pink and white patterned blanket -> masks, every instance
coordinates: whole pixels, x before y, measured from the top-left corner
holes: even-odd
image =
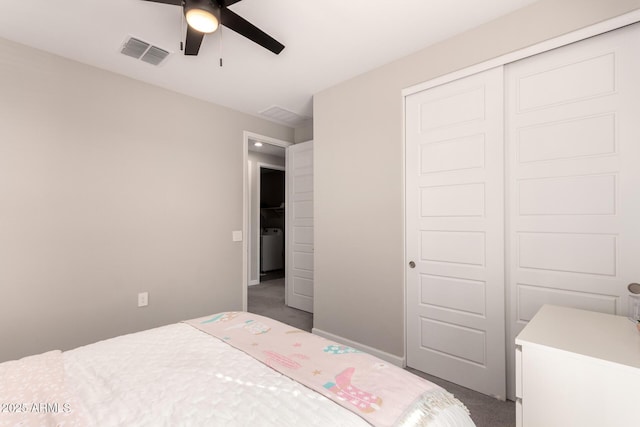
[[[8,426],[37,427],[54,426],[83,427],[87,425],[86,414],[73,393],[66,385],[64,367],[60,350],[55,350],[46,353],[0,364],[0,427]]]
[[[452,406],[464,406],[457,399],[440,387],[408,372],[373,356],[259,315],[242,312],[226,312],[184,322],[226,342],[292,379],[325,396],[357,414],[376,427],[410,425],[425,426],[441,412]]]

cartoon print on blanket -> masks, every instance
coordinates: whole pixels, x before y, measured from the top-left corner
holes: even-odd
[[[379,410],[382,404],[382,399],[378,396],[361,390],[352,384],[351,381],[355,368],[351,367],[343,371],[335,377],[335,382],[328,382],[323,386],[337,395],[340,400],[348,401],[348,402],[357,407],[358,410],[367,413]]]
[[[302,367],[302,365],[294,359],[300,359],[305,360],[310,358],[303,354],[294,354],[287,356],[271,351],[263,351],[267,358],[264,362],[269,366],[275,369],[278,369],[278,366],[291,369],[298,369]]]
[[[427,425],[444,411],[452,410],[468,419],[468,412],[462,403],[441,387],[370,355],[352,348],[300,330],[274,320],[251,313],[231,312],[191,320],[186,323],[221,340],[251,356],[268,366],[330,399],[357,414],[376,427],[403,425],[404,421],[414,425]]]
[[[239,313],[237,312],[224,312],[213,316],[212,318],[202,321],[203,324],[208,323],[226,322],[231,320],[236,317]]]
[[[267,333],[270,329],[269,326],[251,319],[249,319],[243,323],[233,326],[227,329],[236,329],[241,328],[246,330],[255,335]],[[226,313],[222,313],[215,315],[211,318],[200,322],[203,324],[223,322],[228,322],[232,320],[237,317],[241,313],[235,312],[230,312]]]
[[[335,354],[335,355],[353,353],[360,353],[360,351],[350,347],[342,345],[330,345],[326,347],[322,350],[326,353]]]

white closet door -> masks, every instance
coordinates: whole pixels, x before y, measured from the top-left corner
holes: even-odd
[[[514,398],[514,339],[542,305],[547,303],[615,314],[626,313],[626,287],[629,282],[640,281],[640,83],[640,27],[635,25],[510,64],[506,68],[506,80],[508,159],[508,274],[510,306],[508,347],[509,397]]]
[[[286,302],[288,306],[309,312],[313,312],[314,279],[314,238],[313,197],[313,141],[288,146],[286,154],[287,186],[287,246]]]
[[[406,98],[406,188],[407,300],[407,362],[409,366],[475,390],[504,399],[505,394],[504,225],[503,71],[501,67],[411,95]]]

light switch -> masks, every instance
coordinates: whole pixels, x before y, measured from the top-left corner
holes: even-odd
[[[138,307],[143,307],[148,306],[148,292],[142,292],[138,294]]]
[[[232,231],[232,239],[234,242],[238,242],[243,240],[242,230]]]

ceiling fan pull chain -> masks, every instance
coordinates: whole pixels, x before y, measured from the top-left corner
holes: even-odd
[[[219,36],[219,50],[220,54],[219,65],[221,67],[223,67],[223,43],[222,36],[223,32],[222,29],[222,25],[220,25],[219,28],[220,33]]]
[[[180,42],[180,51],[184,51],[184,43],[182,40],[183,34],[185,34],[185,17],[184,13],[180,13],[181,17],[180,30],[179,37],[181,41]]]

